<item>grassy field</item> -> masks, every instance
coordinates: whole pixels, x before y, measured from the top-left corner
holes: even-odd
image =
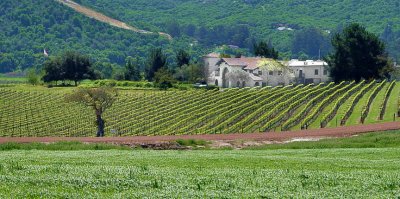
[[[346,197],[365,198],[392,198],[400,196],[400,171],[399,148],[385,148],[381,149],[333,149],[267,150],[253,151],[249,150],[235,151],[147,151],[143,150],[133,151],[118,150],[102,151],[7,151],[0,154],[2,160],[0,170],[0,198],[6,198],[118,198],[141,198],[145,197],[160,198],[240,198],[247,197],[261,198],[265,197],[336,198]]]
[[[0,198],[141,198],[145,197],[158,198],[301,198],[400,198],[400,151],[399,132],[391,132],[368,134],[348,139],[338,139],[304,143],[300,142],[281,145],[272,145],[254,150],[205,150],[183,151],[125,150],[77,150],[72,150],[64,148],[68,143],[54,144],[60,146],[60,151],[38,147],[43,150],[28,149],[12,150],[11,146],[0,153]],[[369,143],[380,143],[374,146]]]

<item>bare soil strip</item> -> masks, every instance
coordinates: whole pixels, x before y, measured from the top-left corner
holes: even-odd
[[[55,0],[73,9],[78,12],[83,14],[86,16],[97,20],[108,24],[112,26],[128,30],[130,30],[137,33],[144,34],[158,34],[167,38],[172,41],[172,36],[166,33],[161,32],[157,33],[149,32],[151,31],[142,30],[132,26],[128,25],[125,23],[121,21],[114,19],[103,14],[83,6],[71,0]]]
[[[299,131],[276,132],[237,134],[218,134],[196,135],[182,135],[160,136],[141,136],[119,137],[105,137],[101,138],[93,137],[0,137],[0,143],[13,142],[23,143],[40,142],[76,141],[92,143],[105,143],[128,144],[146,144],[168,142],[180,139],[193,139],[197,140],[220,141],[250,140],[255,141],[282,142],[295,139],[330,138],[343,137],[347,137],[363,133],[384,131],[393,130],[400,130],[400,122],[389,122],[391,123],[386,123],[363,125],[352,126],[333,128],[316,129]]]

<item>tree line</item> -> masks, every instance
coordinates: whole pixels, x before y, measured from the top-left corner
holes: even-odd
[[[174,63],[169,63],[165,54],[161,48],[154,48],[149,53],[149,55],[144,63],[140,63],[137,58],[127,57],[126,60],[125,66],[119,69],[118,74],[114,77],[118,80],[143,81],[141,80],[154,81],[158,87],[165,89],[170,87],[177,81],[192,83],[199,82],[204,82],[206,78],[206,73],[203,65],[201,62],[193,61],[189,53],[184,50],[179,50],[176,54]],[[97,70],[97,67],[102,66],[95,62],[88,56],[75,51],[67,51],[57,56],[50,56],[44,63],[42,80],[47,83],[53,83],[57,84],[59,82],[73,81],[75,86],[79,84],[80,81],[87,79],[101,79],[104,75],[101,71]],[[31,70],[29,70],[29,74],[31,74]]]

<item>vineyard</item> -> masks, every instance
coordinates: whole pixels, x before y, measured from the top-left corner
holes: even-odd
[[[161,91],[121,91],[117,101],[112,108],[107,111],[104,116],[106,123],[106,136],[161,135],[240,133],[283,131],[316,128],[322,128],[392,121],[398,119],[400,84],[393,82],[362,81],[358,83],[352,82],[333,83],[314,85],[301,85],[293,86],[215,90]],[[94,121],[95,117],[91,109],[77,104],[65,102],[64,95],[71,90],[54,90],[50,89],[38,90],[25,90],[9,87],[0,89],[0,136],[95,136],[96,128]]]

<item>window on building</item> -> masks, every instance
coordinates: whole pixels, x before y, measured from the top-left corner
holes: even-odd
[[[317,69],[315,69],[315,75],[318,75],[319,74],[319,70]]]
[[[273,75],[273,71],[269,71],[269,75],[272,76]]]
[[[220,69],[217,69],[215,72],[215,76],[220,76]]]
[[[329,72],[325,69],[323,72],[323,76],[324,74],[326,76],[328,73]]]
[[[253,73],[253,70],[249,70],[249,73]]]
[[[260,71],[262,70],[258,71],[258,75],[262,75],[262,71]]]
[[[281,76],[282,76],[283,72],[282,71],[278,71],[278,75]]]

